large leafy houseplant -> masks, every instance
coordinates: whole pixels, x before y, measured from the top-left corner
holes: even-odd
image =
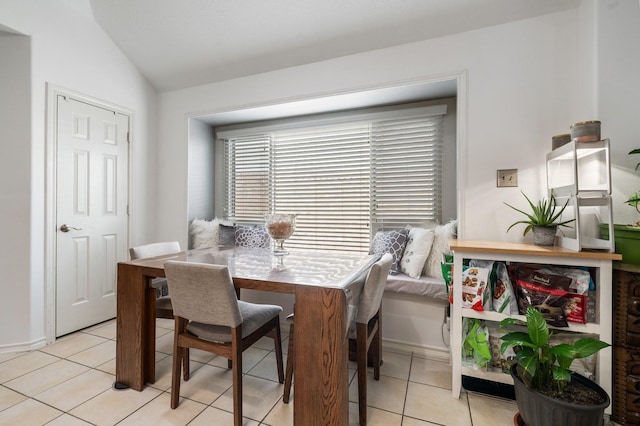
[[[533,307],[528,307],[526,314],[526,322],[527,332],[517,331],[509,332],[502,337],[503,342],[500,349],[504,352],[508,347],[514,347],[515,362],[511,370],[515,388],[516,400],[522,420],[529,426],[550,426],[563,425],[589,426],[601,425],[605,408],[609,405],[610,400],[606,392],[594,382],[582,376],[572,373],[569,369],[573,360],[590,356],[611,345],[594,338],[581,338],[572,343],[561,343],[554,345],[550,343],[551,332],[542,314]],[[500,321],[501,328],[520,323],[519,319],[509,317]],[[569,383],[572,387],[569,392]]]
[[[541,313],[533,307],[528,307],[526,314],[526,320],[527,332],[516,331],[508,333],[502,337],[503,342],[500,349],[504,352],[508,347],[514,347],[516,352],[515,359],[518,374],[528,387],[539,390],[547,388],[561,393],[571,379],[571,372],[569,368],[574,359],[588,357],[611,345],[597,339],[588,337],[576,340],[573,344],[561,343],[554,346],[549,343],[551,334],[547,323]],[[500,324],[502,328],[519,322],[518,318],[509,317],[502,320]]]

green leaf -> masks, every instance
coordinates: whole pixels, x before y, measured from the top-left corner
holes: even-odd
[[[537,346],[540,347],[548,345],[549,339],[549,330],[546,322],[541,313],[532,307],[528,307],[526,313],[527,325],[528,333],[532,343]]]
[[[573,346],[567,343],[563,343],[555,346],[550,349],[549,353],[555,356],[555,359],[559,367],[563,369],[569,369],[570,366],[577,354],[577,352]]]
[[[629,198],[629,199],[624,202],[625,203],[633,207],[637,207],[640,201],[640,193],[636,192],[637,193],[633,193]]]
[[[560,380],[568,382],[571,380],[571,373],[570,371],[565,369],[559,368],[555,365],[552,370],[553,370],[553,376],[554,380]]]
[[[557,356],[566,358],[573,359],[577,353],[576,349],[571,345],[566,343],[562,343],[555,346],[551,348],[549,352]]]
[[[609,344],[593,338],[584,338],[576,341],[573,345],[576,353],[574,358],[584,358],[589,356],[599,351],[600,350],[610,346]]]
[[[532,342],[528,334],[523,332],[513,332],[505,335],[500,338],[504,341],[501,345],[501,351],[504,352],[508,347],[513,346],[520,346],[532,348],[535,348],[535,346]]]
[[[500,327],[507,327],[507,326],[516,324],[519,325],[525,325],[525,322],[524,322],[517,318],[513,317],[507,317],[502,319],[499,323]]]
[[[521,378],[531,387],[531,380],[536,376],[538,369],[538,362],[535,356],[530,353],[525,355],[521,350],[516,356],[516,360],[519,366],[519,373]]]

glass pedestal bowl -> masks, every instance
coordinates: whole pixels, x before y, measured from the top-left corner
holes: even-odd
[[[288,251],[283,246],[285,240],[291,237],[295,229],[295,222],[296,214],[269,214],[265,216],[265,227],[267,232],[275,243],[275,246],[272,253],[276,256],[284,256],[288,254]]]

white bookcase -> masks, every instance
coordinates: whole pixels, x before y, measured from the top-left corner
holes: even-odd
[[[462,366],[462,317],[475,318],[491,322],[500,322],[507,315],[493,311],[482,312],[462,308],[462,277],[463,261],[470,259],[539,264],[589,267],[595,269],[596,299],[596,309],[595,322],[584,324],[569,323],[569,327],[560,328],[560,330],[581,333],[597,334],[601,340],[612,344],[612,260],[620,260],[621,256],[615,253],[588,251],[574,251],[558,246],[548,247],[525,244],[482,241],[450,240],[450,246],[454,254],[453,298],[451,338],[452,372],[452,394],[456,399],[460,395],[463,375],[513,385],[510,375],[499,372],[482,371]],[[596,380],[612,398],[612,351],[610,347],[598,352],[598,360],[596,370]],[[525,316],[518,315],[523,321]]]

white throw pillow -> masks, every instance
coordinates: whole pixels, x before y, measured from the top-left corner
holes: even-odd
[[[434,230],[435,236],[433,244],[423,270],[423,275],[431,277],[442,277],[442,269],[441,267],[442,255],[450,252],[449,239],[456,238],[457,232],[457,222],[455,219],[445,224],[437,226]]]
[[[193,237],[193,248],[211,247],[219,245],[219,240],[218,236],[219,224],[231,224],[231,223],[218,218],[216,218],[210,221],[199,219],[194,219],[190,226],[190,232]]]
[[[430,252],[435,237],[435,233],[433,229],[417,228],[411,228],[402,258],[400,264],[400,271],[413,278],[418,279],[421,275],[426,261]]]

